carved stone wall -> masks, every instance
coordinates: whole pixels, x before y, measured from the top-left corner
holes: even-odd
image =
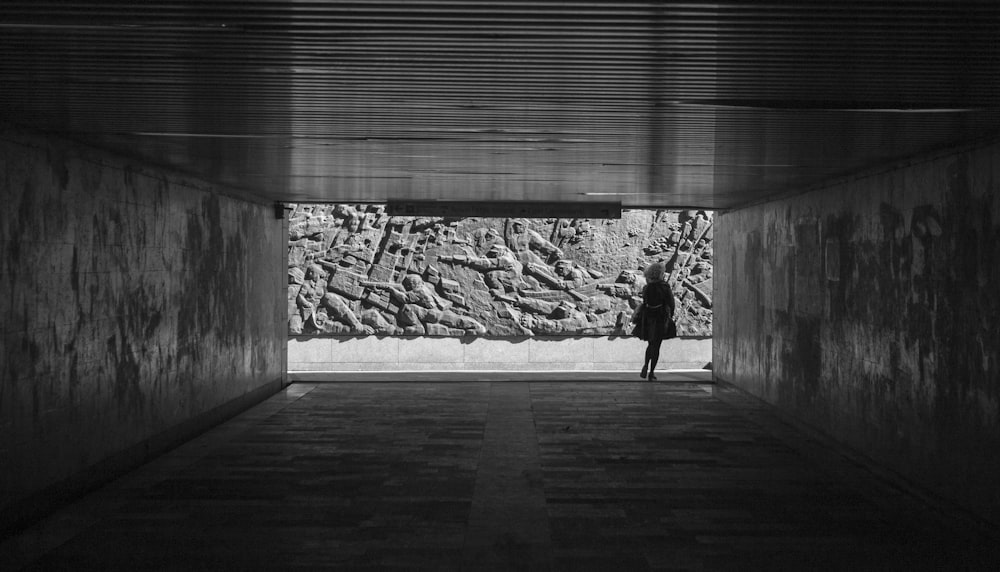
[[[681,336],[710,336],[712,330],[713,212],[699,211],[629,210],[619,219],[525,219],[389,217],[383,205],[290,205],[288,310],[291,335],[435,335],[440,336],[623,335],[645,282],[642,270],[652,262],[664,261],[679,309],[675,316]]]

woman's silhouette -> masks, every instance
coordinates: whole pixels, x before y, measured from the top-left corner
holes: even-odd
[[[647,283],[642,292],[643,306],[642,328],[641,337],[647,341],[644,364],[640,373],[640,377],[655,381],[654,371],[658,361],[661,343],[665,338],[674,336],[675,332],[668,332],[668,325],[672,324],[675,305],[673,294],[669,286],[665,281],[665,265],[661,262],[657,262],[648,266],[644,272]]]

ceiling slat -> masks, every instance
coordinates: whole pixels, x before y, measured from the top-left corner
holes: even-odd
[[[616,191],[626,206],[732,208],[925,150],[999,132],[1000,2],[951,0],[714,2],[480,1],[185,0],[168,2],[34,0],[3,2],[0,13],[0,119],[55,132],[275,200],[320,201],[446,198],[458,200],[606,201]]]

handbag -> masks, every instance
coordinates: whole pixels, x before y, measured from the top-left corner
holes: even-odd
[[[642,340],[646,340],[646,333],[645,322],[646,318],[645,303],[641,302],[635,309],[631,317],[630,321],[633,325],[630,335],[638,337]]]
[[[676,324],[672,318],[673,317],[668,317],[667,319],[665,331],[664,340],[669,339],[676,338],[678,334]]]
[[[641,321],[644,314],[645,306],[645,302],[640,302],[638,306],[635,309],[631,317],[630,322],[635,324]]]
[[[663,339],[666,340],[678,337],[677,327],[673,317],[673,302],[669,306],[672,311],[664,317],[665,322],[664,335]]]
[[[630,334],[637,337],[641,340],[647,340],[647,329],[645,326],[645,312],[636,314],[639,317],[635,319],[634,326]]]

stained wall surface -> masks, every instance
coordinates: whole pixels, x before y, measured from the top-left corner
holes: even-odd
[[[1000,143],[995,142],[922,158],[791,198],[718,215],[716,233],[716,308],[713,352],[716,376],[768,401],[793,416],[819,428],[929,490],[953,500],[984,517],[1000,522],[1000,317]]]
[[[273,206],[229,199],[215,189],[53,138],[4,128],[0,132],[0,192],[4,206],[0,219],[0,323],[3,329],[0,376],[0,512],[8,521],[59,486],[131,455],[136,461],[168,436],[249,396],[281,388],[286,346],[285,290],[286,224],[275,218]]]

